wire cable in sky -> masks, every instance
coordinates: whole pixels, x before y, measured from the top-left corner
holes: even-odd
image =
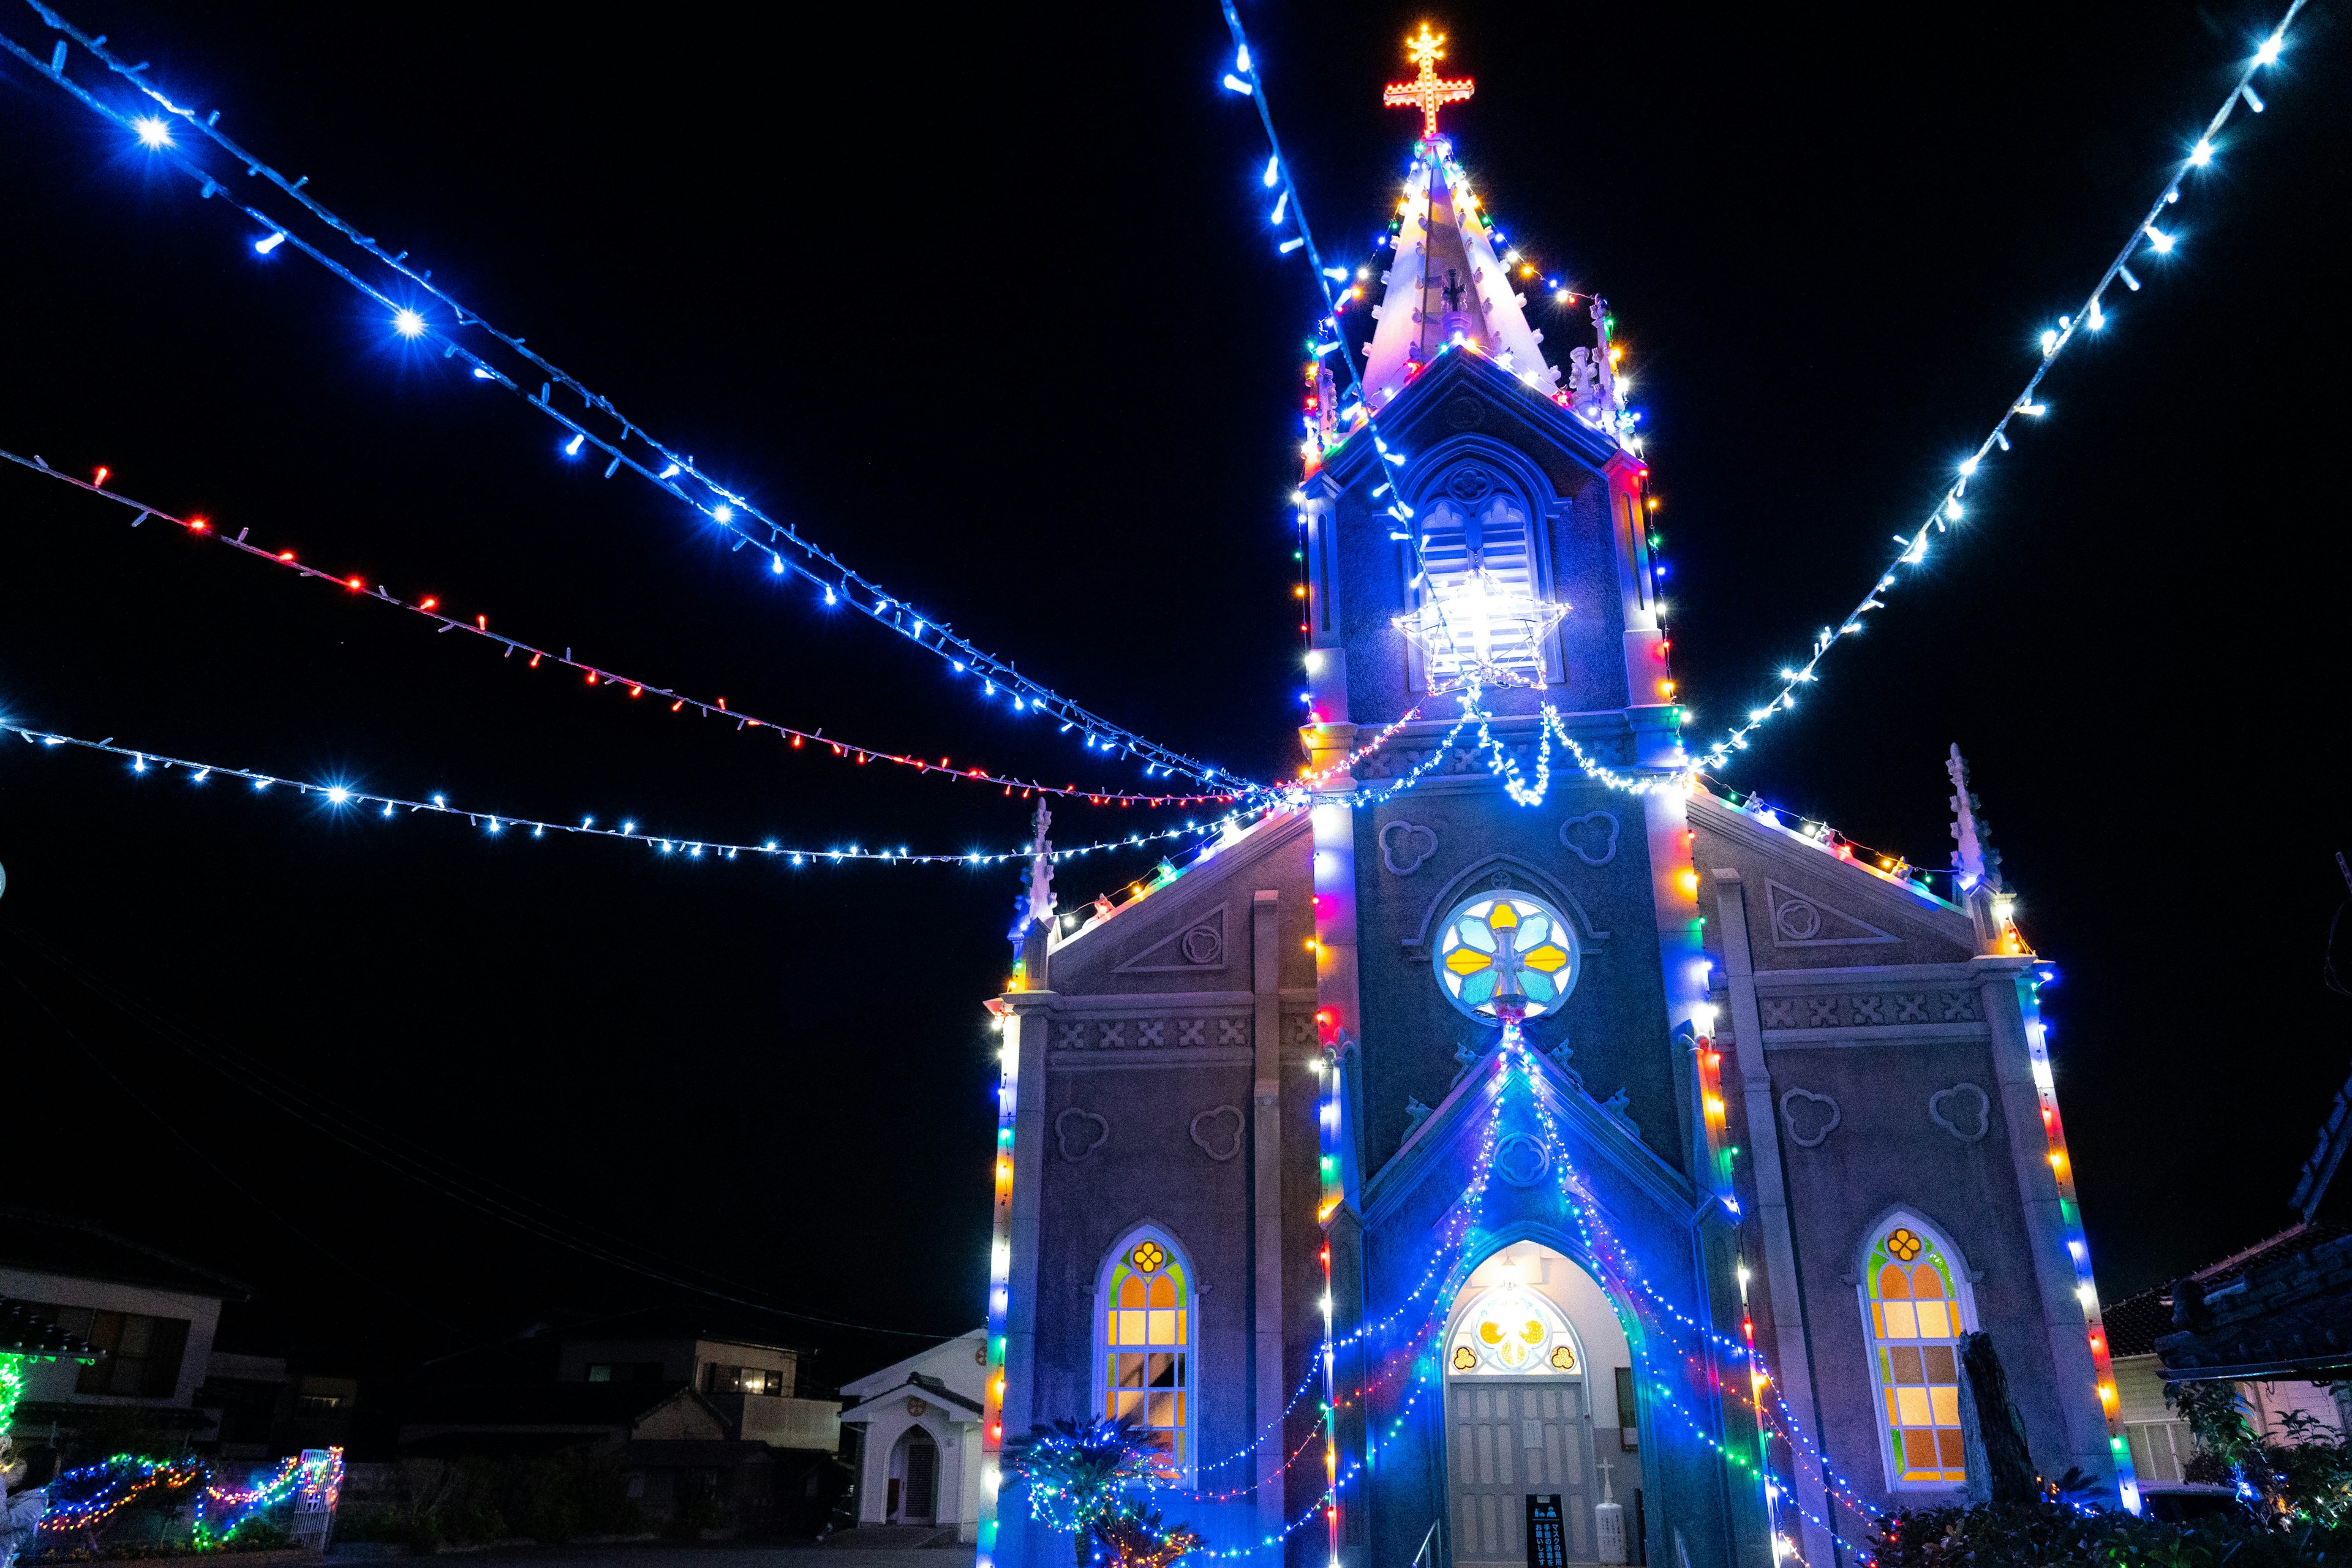
[[[89,36],[37,0],[26,1],[44,24],[61,36],[48,59],[2,34],[0,47],[135,138],[149,153],[199,183],[205,197],[219,196],[259,226],[255,250],[266,255],[286,247],[315,261],[382,308],[386,329],[415,344],[439,344],[445,358],[464,361],[475,379],[512,392],[568,432],[560,449],[577,459],[588,446],[610,459],[606,479],[625,467],[698,511],[707,521],[759,550],[773,574],[799,576],[824,592],[826,605],[842,603],[901,634],[961,674],[984,682],[990,696],[1002,686],[1014,713],[1039,712],[1085,734],[1087,749],[1142,760],[1149,776],[1181,775],[1244,794],[1254,787],[1240,776],[1169,748],[1114,723],[1021,674],[1011,662],[978,648],[944,624],[894,597],[740,493],[698,469],[692,458],[655,437],[606,398],[431,283],[431,269],[408,266],[408,250],[391,253],[305,191],[307,177],[290,180],[217,129],[218,110],[205,117],[174,101],[147,79],[148,64],[127,65],[108,47],[105,35]],[[229,195],[226,182],[180,148],[180,132],[205,139],[238,163],[245,175],[263,178],[400,279],[397,295],[366,280],[273,217]],[[66,76],[69,39],[164,111],[163,116],[124,114]],[[452,334],[470,328],[529,367],[519,375],[501,368]],[[582,400],[578,416],[555,408],[552,396],[559,386]]]
[[[205,1039],[136,995],[22,929],[11,924],[10,932],[126,1016],[184,1055],[322,1135],[417,1184],[507,1225],[619,1268],[683,1289],[804,1321],[897,1336],[939,1340],[950,1334],[885,1327],[818,1315],[760,1299],[755,1288],[717,1271],[680,1262],[579,1223],[509,1187],[476,1175],[442,1155],[422,1152],[269,1072],[250,1055]]]

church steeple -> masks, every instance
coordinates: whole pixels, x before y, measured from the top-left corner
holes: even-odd
[[[1382,281],[1385,286],[1364,374],[1367,401],[1375,412],[1388,405],[1414,371],[1447,347],[1477,351],[1549,396],[1557,389],[1560,372],[1539,351],[1543,333],[1528,326],[1518,285],[1533,275],[1482,212],[1482,204],[1453,154],[1452,142],[1436,130],[1439,107],[1470,98],[1475,85],[1469,79],[1445,79],[1434,74],[1445,38],[1424,28],[1406,44],[1420,70],[1415,81],[1388,86],[1383,102],[1421,111],[1424,123],[1400,199],[1400,225]]]

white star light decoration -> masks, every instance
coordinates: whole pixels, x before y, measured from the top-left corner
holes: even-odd
[[[1509,588],[1481,564],[1475,566],[1460,585],[1410,612],[1393,617],[1393,625],[1421,652],[1433,694],[1473,686],[1533,686],[1540,683],[1540,641],[1570,612],[1569,604],[1541,601]]]

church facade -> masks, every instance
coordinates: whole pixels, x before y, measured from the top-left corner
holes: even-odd
[[[1850,1562],[1877,1512],[1959,1499],[1984,1480],[1963,1423],[1958,1335],[1989,1331],[2040,1470],[2081,1469],[2111,1501],[2137,1506],[2034,996],[2045,971],[2015,930],[1955,756],[1965,896],[1956,902],[1823,837],[1688,784],[1648,536],[1644,467],[1619,396],[1605,304],[1562,364],[1537,330],[1432,109],[1401,199],[1356,394],[1318,376],[1303,488],[1312,704],[1301,796],[1127,900],[1042,920],[1028,931],[1018,986],[991,1003],[1003,1039],[980,1557],[1013,1568],[1068,1560],[994,1464],[1004,1440],[1055,1420],[1127,1419],[1160,1447],[1175,1489],[1162,1505],[1223,1556],[1351,1567],[1653,1563],[1676,1568]]]

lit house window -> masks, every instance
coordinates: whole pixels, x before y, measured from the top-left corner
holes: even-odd
[[[1192,1460],[1190,1439],[1193,1380],[1192,1288],[1188,1270],[1166,1237],[1147,1230],[1129,1238],[1111,1261],[1099,1299],[1102,1412],[1107,1418],[1130,1423],[1167,1457],[1169,1469],[1180,1479],[1189,1472]]]
[[[1883,1400],[1890,1475],[1895,1486],[1950,1486],[1966,1480],[1960,1418],[1957,1342],[1963,1330],[1961,1297],[1944,1249],[1915,1221],[1906,1218],[1890,1224],[1874,1240],[1867,1265],[1866,1288],[1874,1357]]]

